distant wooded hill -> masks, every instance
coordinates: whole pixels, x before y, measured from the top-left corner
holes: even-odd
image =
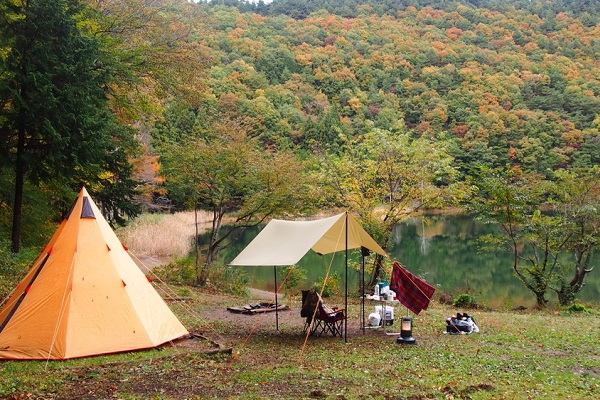
[[[474,163],[492,166],[519,165],[527,171],[549,175],[558,167],[594,165],[600,163],[600,28],[598,24],[600,3],[587,1],[496,1],[492,0],[470,1],[342,1],[277,0],[272,3],[220,0],[197,5],[203,9],[202,17],[191,22],[210,59],[204,74],[208,96],[222,106],[235,104],[236,113],[244,114],[254,133],[266,143],[309,149],[319,146],[335,146],[341,137],[361,135],[373,129],[410,129],[416,134],[454,142],[453,151],[458,166],[466,173]]]
[[[573,16],[580,17],[591,26],[598,22],[598,14],[600,10],[600,3],[590,0],[437,0],[276,0],[272,1],[252,0],[206,0],[199,3],[233,6],[245,12],[249,11],[267,15],[274,15],[283,14],[297,18],[305,18],[311,13],[322,9],[334,14],[346,17],[357,17],[361,12],[361,6],[367,5],[372,13],[380,16],[386,14],[392,15],[409,7],[434,7],[449,11],[453,11],[459,5],[486,9],[503,12],[509,12],[514,9],[523,10],[546,17],[565,12]]]

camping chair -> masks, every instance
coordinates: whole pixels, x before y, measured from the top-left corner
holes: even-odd
[[[330,333],[334,336],[343,336],[343,324],[347,317],[344,309],[341,310],[336,307],[332,308],[326,305],[323,301],[319,293],[312,291],[302,291],[303,301],[303,306],[301,312],[301,316],[306,318],[304,329],[304,333],[310,328],[310,333],[319,336]]]

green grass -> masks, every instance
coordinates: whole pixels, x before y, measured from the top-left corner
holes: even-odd
[[[234,319],[200,317],[207,308],[214,307],[208,296],[196,291],[193,300],[184,305],[173,304],[173,309],[190,329],[195,327],[233,350],[233,354],[208,355],[179,348],[164,347],[159,349],[57,362],[34,361],[30,362],[0,361],[0,398],[21,399],[37,398],[52,399],[217,399],[312,398],[347,399],[600,399],[600,315],[593,308],[587,313],[570,313],[560,310],[515,313],[495,311],[472,311],[482,332],[469,335],[445,335],[445,316],[458,310],[435,303],[414,320],[413,335],[418,343],[414,346],[397,344],[395,336],[386,336],[379,330],[357,331],[359,304],[350,304],[349,340],[329,337],[309,337],[305,345],[301,319],[283,322],[278,333],[270,322],[253,328]],[[291,314],[299,313],[297,299],[293,301]],[[226,302],[248,301],[231,297]]]

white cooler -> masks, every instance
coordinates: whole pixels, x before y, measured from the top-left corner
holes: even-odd
[[[383,322],[384,319],[386,321],[386,325],[390,325],[393,323],[394,319],[394,308],[391,306],[385,306],[385,315],[384,317],[383,310],[383,306],[375,306],[376,313],[378,313],[381,317]]]

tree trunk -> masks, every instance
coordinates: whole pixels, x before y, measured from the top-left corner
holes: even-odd
[[[368,288],[373,288],[376,282],[377,283],[378,282],[381,275],[383,256],[378,254],[376,254],[376,256],[373,262],[374,262],[373,274],[371,276],[370,280],[367,285],[366,287]],[[364,289],[367,290],[366,288]]]
[[[588,267],[591,257],[591,252],[588,252],[585,258],[580,253],[578,256],[578,260],[576,264],[574,277],[568,284],[563,282],[562,281],[561,286],[557,293],[560,306],[569,306],[574,302],[577,295],[583,287],[586,274],[592,271]]]
[[[213,210],[213,215],[212,228],[210,232],[210,239],[205,261],[199,275],[198,274],[196,282],[198,286],[205,286],[209,276],[210,269],[215,259],[219,242],[219,235],[222,224],[223,217],[225,213],[222,207],[215,207]],[[196,241],[199,239],[196,236]]]
[[[20,244],[22,220],[23,195],[24,187],[25,163],[24,159],[25,145],[25,129],[22,122],[24,118],[23,116],[21,119],[18,136],[15,172],[15,188],[13,210],[12,233],[12,251],[17,254],[20,250]]]
[[[574,302],[576,293],[571,285],[566,284],[562,284],[560,289],[557,293],[560,306],[568,306],[572,304]]]
[[[536,297],[537,305],[539,309],[545,309],[546,307],[548,302],[545,298],[545,292],[534,292],[534,293]]]

